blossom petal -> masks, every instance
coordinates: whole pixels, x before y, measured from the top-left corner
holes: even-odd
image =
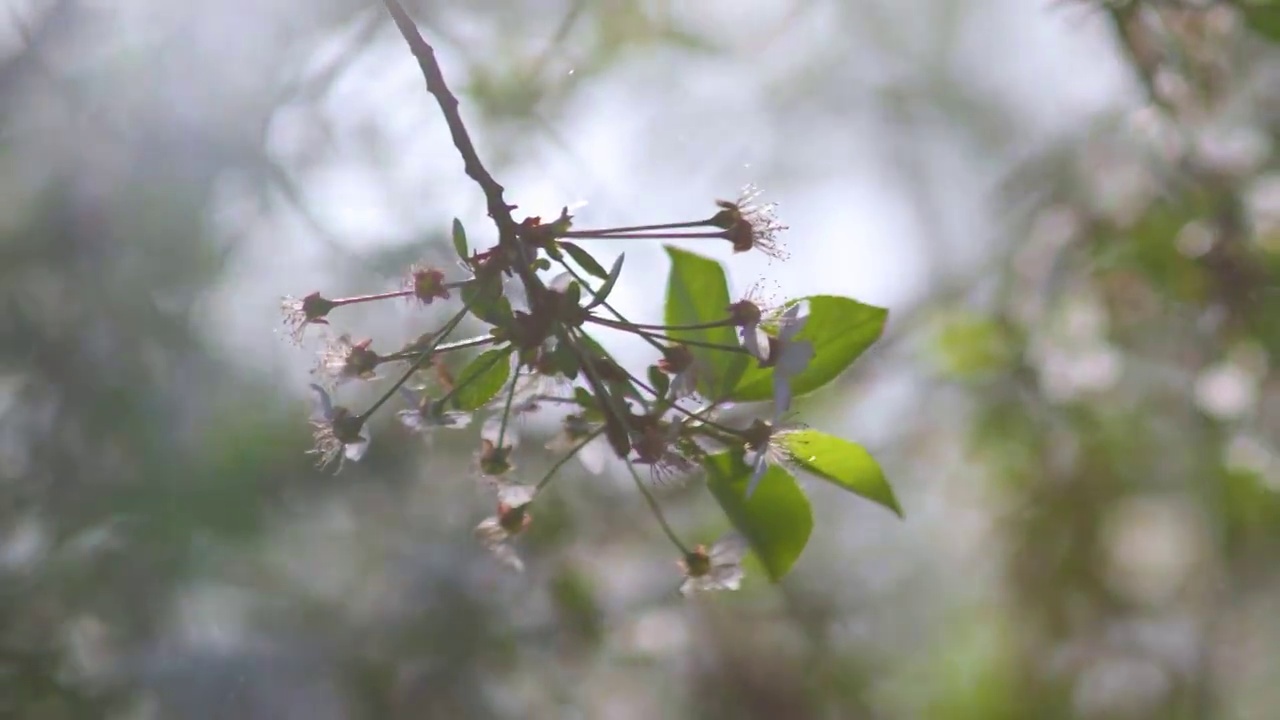
[[[775,376],[779,374],[789,377],[799,374],[806,369],[815,356],[816,352],[812,342],[805,340],[800,341],[786,341],[781,344],[778,361],[775,366]]]
[[[741,328],[739,332],[743,345],[752,355],[762,362],[766,361],[768,354],[766,349],[762,349],[761,337],[764,333],[759,328],[757,324],[750,324]],[[768,347],[767,340],[763,348]]]
[[[590,474],[599,475],[603,472],[610,450],[606,439],[602,436],[597,436],[583,446],[576,456],[581,464]]]
[[[533,499],[537,489],[534,486],[511,483],[512,484],[505,484],[497,491],[498,501],[510,508],[518,508],[529,504]]]
[[[714,567],[711,572],[708,578],[714,585],[715,589],[734,590],[738,590],[745,575],[743,570],[738,564],[727,564]]]
[[[766,452],[760,451],[757,454],[753,464],[753,473],[748,485],[745,496],[748,500],[752,496],[755,490],[766,473],[768,465]]]
[[[790,380],[788,377],[781,375],[775,373],[773,383],[774,419],[779,418],[790,409],[792,394]]]
[[[738,533],[732,532],[717,540],[709,550],[708,554],[714,565],[727,565],[740,563],[745,556],[749,546],[745,537]]]
[[[343,444],[343,453],[345,458],[354,462],[360,461],[367,452],[370,443],[367,437],[358,442],[349,443]]]

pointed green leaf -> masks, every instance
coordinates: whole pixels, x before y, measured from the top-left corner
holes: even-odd
[[[609,275],[600,264],[586,251],[577,245],[572,243],[562,241],[558,243],[560,248],[567,252],[576,264],[589,274],[601,279],[606,279]]]
[[[477,279],[466,282],[459,290],[464,302],[470,309],[471,314],[487,323],[498,326],[508,326],[513,319],[510,303],[502,293],[501,284],[494,279],[490,278],[485,280]]]
[[[807,498],[792,475],[780,466],[771,466],[748,501],[746,491],[752,469],[744,464],[741,453],[722,453],[705,458],[704,465],[708,472],[708,487],[732,524],[747,540],[774,583],[784,577],[804,549],[812,529],[812,512]]]
[[[478,356],[462,370],[454,384],[458,388],[453,397],[453,403],[460,410],[474,410],[483,406],[495,397],[504,386],[510,376],[510,363],[506,360],[512,351],[510,347],[487,350]]]
[[[621,253],[616,259],[601,287],[593,293],[594,298],[584,309],[589,310],[605,302],[615,286],[621,271],[623,264],[625,253]]]
[[[456,217],[452,224],[452,240],[455,250],[460,258],[465,261],[469,258],[469,248],[464,227]]]
[[[725,274],[719,262],[668,245],[666,250],[673,263],[668,281],[664,316],[666,324],[673,326],[705,324],[727,319],[730,302]],[[698,368],[697,386],[699,391],[711,398],[723,398],[737,383],[748,364],[746,355],[712,348],[689,346]],[[672,338],[732,347],[740,346],[734,327],[718,327],[698,330],[674,330],[669,333]]]
[[[903,512],[879,465],[866,449],[859,445],[815,430],[800,430],[779,435],[796,464],[835,485],[884,506],[902,518]]]
[[[807,394],[830,382],[846,369],[881,336],[888,314],[887,310],[842,297],[821,295],[804,298],[809,306],[808,320],[796,339],[813,342],[815,354],[808,367],[802,372],[792,378],[792,395],[797,396]],[[772,369],[763,369],[753,362],[745,370],[729,398],[740,402],[765,400],[772,397]]]

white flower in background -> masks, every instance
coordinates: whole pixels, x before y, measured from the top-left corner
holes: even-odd
[[[686,556],[679,564],[686,578],[679,589],[685,597],[700,592],[739,589],[744,573],[741,564],[748,546],[744,538],[736,534],[730,534],[720,539],[708,549],[700,545],[690,552]]]
[[[1197,404],[1203,412],[1219,420],[1225,421],[1238,420],[1252,413],[1258,404],[1262,382],[1268,371],[1268,361],[1266,352],[1255,344],[1243,343],[1232,348],[1225,359],[1206,368],[1197,376],[1194,386],[1194,396]]]
[[[532,519],[528,509],[536,493],[536,489],[530,486],[515,484],[505,484],[498,489],[497,513],[481,521],[475,529],[475,536],[482,546],[503,564],[518,572],[524,570],[524,565],[512,546],[513,539],[528,527]]]
[[[1228,362],[1224,362],[1208,367],[1197,376],[1194,386],[1194,394],[1197,406],[1207,414],[1219,420],[1227,421],[1240,419],[1249,413],[1256,405],[1258,397],[1258,380],[1239,365]]]

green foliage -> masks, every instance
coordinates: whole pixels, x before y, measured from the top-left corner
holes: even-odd
[[[609,274],[590,254],[577,245],[569,242],[560,241],[557,246],[566,252],[574,262],[587,273],[602,280],[607,278]]]
[[[1275,0],[1244,0],[1241,4],[1246,23],[1250,29],[1271,42],[1280,42],[1280,3]]]
[[[456,217],[452,223],[452,227],[451,236],[453,245],[460,259],[467,260],[470,254],[468,243],[464,227]]]
[[[482,407],[495,397],[508,380],[510,373],[510,364],[507,360],[513,350],[509,347],[490,349],[475,358],[461,371],[454,384],[457,390],[453,396],[453,403],[460,410],[475,410]]]
[[[813,525],[812,513],[808,499],[790,473],[778,466],[770,467],[749,500],[745,493],[753,470],[744,464],[741,453],[730,452],[709,456],[704,461],[709,489],[733,525],[747,540],[772,581],[778,581],[788,572],[807,544]]]
[[[501,283],[495,278],[483,280],[478,279],[469,282],[460,289],[462,299],[470,308],[471,314],[489,324],[499,326],[504,326],[510,323],[513,316],[511,307],[509,302],[502,292]]]
[[[674,326],[713,323],[727,318],[730,302],[726,277],[719,262],[668,245],[666,249],[672,263],[667,289],[665,308],[665,323]],[[690,349],[699,367],[698,389],[709,397],[718,398],[728,395],[747,366],[746,355],[691,345]],[[693,330],[673,330],[668,333],[674,338],[736,348],[738,339],[734,328],[728,326]]]
[[[1015,358],[1017,348],[1006,327],[996,319],[973,312],[960,310],[946,313],[933,340],[933,348],[938,365],[944,374],[957,379],[972,380],[1005,370]]]
[[[833,380],[848,367],[881,336],[888,314],[887,310],[842,297],[822,295],[805,298],[809,305],[809,319],[796,338],[813,342],[815,355],[808,367],[792,379],[792,394],[798,396],[812,392]],[[752,364],[741,375],[729,397],[740,402],[766,400],[772,396],[773,370]]]
[[[867,450],[860,445],[814,430],[798,430],[781,436],[795,463],[807,470],[839,487],[882,505],[901,517],[903,513],[899,504],[879,465]]]
[[[594,299],[584,309],[589,310],[605,302],[615,286],[621,271],[626,253],[621,253],[616,259],[609,271],[602,286],[594,293]]]

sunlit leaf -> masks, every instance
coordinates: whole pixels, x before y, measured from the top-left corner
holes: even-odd
[[[594,292],[594,299],[584,308],[589,310],[605,302],[615,286],[620,274],[625,256],[624,252],[617,257],[601,287]]]
[[[463,300],[468,306],[474,316],[492,325],[505,326],[509,324],[513,318],[511,306],[508,300],[503,296],[501,283],[493,279],[485,280],[476,279],[468,282],[461,287],[460,292]]]
[[[511,347],[488,350],[478,356],[461,371],[455,381],[455,385],[458,389],[453,397],[454,406],[462,410],[474,410],[480,408],[493,399],[505,384],[510,374],[510,364],[507,359],[511,352]]]
[[[771,466],[748,501],[746,491],[752,468],[744,464],[741,453],[724,453],[707,457],[704,461],[708,474],[708,488],[735,527],[748,541],[771,579],[776,582],[786,575],[807,544],[813,525],[812,513],[808,499],[789,472],[778,466]]]
[[[574,262],[586,272],[591,275],[603,280],[607,278],[609,274],[589,253],[577,245],[569,242],[560,241],[558,244],[561,249],[568,253]]]
[[[455,250],[460,258],[465,261],[469,256],[469,248],[464,227],[456,217],[452,224],[452,240]]]
[[[665,248],[673,263],[668,281],[664,316],[667,325],[684,326],[718,322],[727,318],[730,301],[726,278],[720,262],[669,246]],[[699,391],[712,398],[724,397],[733,388],[747,366],[747,355],[707,347],[689,346],[700,369],[697,382]],[[730,347],[739,347],[736,330],[727,326],[694,330],[674,330],[669,333],[673,338]]]
[[[795,339],[810,341],[814,347],[814,357],[806,369],[791,378],[791,393],[796,396],[810,393],[833,380],[846,369],[881,336],[888,314],[886,309],[865,304],[843,297],[821,295],[806,298],[809,310],[808,320]],[[729,397],[733,400],[745,402],[765,400],[772,397],[772,370],[758,367],[758,363],[751,362],[743,373]]]
[[[899,504],[879,465],[866,449],[859,445],[815,430],[800,430],[783,434],[779,436],[792,455],[795,464],[837,486],[884,506],[901,517],[903,513]]]

